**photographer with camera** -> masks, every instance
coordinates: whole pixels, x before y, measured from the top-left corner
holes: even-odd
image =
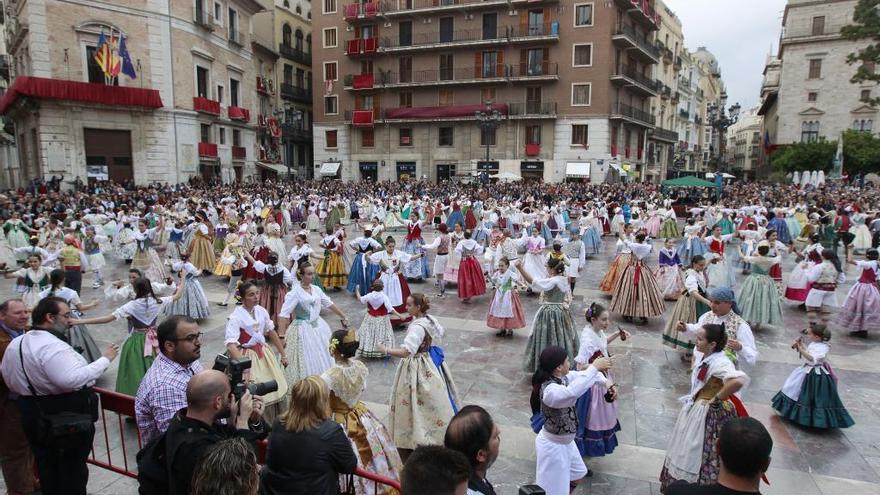
[[[227,438],[239,436],[253,444],[268,434],[268,427],[262,422],[263,399],[252,395],[246,388],[240,398],[235,398],[228,374],[215,370],[208,370],[193,376],[187,386],[187,407],[179,412],[170,423],[164,439],[169,481],[168,494],[173,495],[189,495],[194,469],[210,447]],[[227,425],[218,424],[219,419],[227,419]]]
[[[85,495],[89,474],[86,461],[92,446],[95,429],[94,423],[98,418],[98,399],[92,388],[119,352],[119,346],[113,343],[104,351],[102,357],[90,363],[69,344],[70,308],[62,299],[50,297],[39,301],[32,313],[33,330],[14,338],[7,348],[0,366],[4,381],[11,392],[19,395],[18,403],[21,413],[23,429],[34,453],[43,495]]]

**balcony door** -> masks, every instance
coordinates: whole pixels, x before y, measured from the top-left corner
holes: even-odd
[[[548,49],[540,48],[536,48],[534,49],[529,49],[525,52],[526,58],[525,62],[526,68],[526,75],[533,76],[544,75],[545,51]]]
[[[205,98],[209,98],[209,73],[208,69],[198,66],[196,67],[197,87],[197,93],[198,97]]]
[[[445,17],[440,19],[439,42],[452,42],[454,39],[454,17]]]
[[[536,114],[540,113],[542,102],[542,88],[538,86],[526,88],[526,114]]]
[[[482,39],[487,40],[497,39],[497,13],[489,13],[483,14],[482,21]]]
[[[530,10],[528,13],[528,36],[537,36],[545,34],[544,31],[544,10]]]

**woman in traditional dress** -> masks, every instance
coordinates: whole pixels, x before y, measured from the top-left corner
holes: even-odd
[[[659,238],[677,238],[681,236],[677,223],[674,210],[670,208],[666,213],[662,215],[664,218],[660,231],[658,234]]]
[[[316,254],[308,242],[306,233],[303,231],[294,236],[294,245],[291,249],[288,255],[288,259],[290,262],[289,271],[293,274],[298,273],[298,263],[305,262],[311,263],[310,259],[319,260],[323,260],[323,256]],[[312,283],[323,290],[324,287],[319,276],[315,274]]]
[[[115,249],[117,257],[123,259],[127,263],[131,263],[136,250],[136,242],[134,238],[134,231],[132,225],[136,218],[128,216],[127,213],[120,213],[120,220],[118,225],[119,231],[114,238]]]
[[[213,227],[203,212],[199,211],[196,215],[197,224],[196,224],[192,239],[186,252],[193,265],[203,271],[210,271],[215,268],[216,262],[211,235],[212,237]]]
[[[362,343],[357,355],[369,358],[380,358],[385,355],[378,350],[380,344],[389,347],[394,347],[394,336],[389,314],[399,319],[405,318],[395,310],[389,298],[383,291],[384,286],[380,280],[375,280],[370,287],[370,292],[364,295],[360,295],[359,288],[356,288],[356,295],[362,303],[367,306],[367,312],[357,332],[358,340]]]
[[[156,235],[157,231],[164,229],[164,225],[161,221],[158,226],[153,228],[148,228],[147,221],[142,219],[137,224],[138,230],[132,234],[136,244],[136,251],[132,259],[131,267],[140,270],[149,280],[160,281],[166,279],[165,267],[162,261],[159,257],[153,246],[153,240]]]
[[[534,291],[541,291],[540,306],[534,318],[524,358],[524,367],[527,372],[534,372],[537,368],[541,352],[547,346],[559,346],[565,348],[571,360],[575,357],[579,346],[578,339],[570,309],[571,297],[570,286],[567,279],[564,275],[565,268],[564,263],[551,258],[546,265],[551,277],[538,279],[534,278],[518,264],[517,269]]]
[[[198,278],[204,273],[193,265],[185,255],[182,259],[172,264],[172,271],[179,273],[187,280],[186,289],[182,297],[168,306],[166,313],[168,316],[175,315],[185,315],[198,320],[207,319],[210,315],[210,310],[207,298],[203,288]]]
[[[5,234],[0,233],[0,269],[13,269],[18,266],[18,260],[14,251],[8,241]]]
[[[245,257],[246,252],[242,246],[238,235],[234,233],[229,233],[226,239],[226,244],[223,252],[218,260],[214,273],[215,275],[223,277],[229,277],[226,293],[223,302],[217,304],[226,308],[230,299],[237,290],[239,282],[241,281],[244,268],[249,265]]]
[[[90,226],[86,229],[83,241],[83,251],[87,260],[88,269],[94,273],[95,280],[92,286],[93,289],[97,289],[104,285],[102,270],[106,265],[106,261],[102,253],[101,243],[109,241],[107,237],[102,235],[98,235],[95,227]]]
[[[40,299],[51,297],[56,297],[65,301],[71,309],[71,317],[79,318],[83,317],[83,312],[95,307],[101,302],[97,299],[87,304],[82,303],[77,292],[65,286],[65,271],[61,269],[55,269],[50,274],[50,287],[40,292]],[[85,325],[74,325],[69,328],[69,344],[91,364],[103,355]]]
[[[393,237],[389,236],[385,242],[385,250],[371,254],[370,260],[378,265],[381,271],[379,277],[383,284],[383,292],[389,297],[395,310],[403,316],[406,312],[406,300],[410,293],[409,287],[405,279],[400,272],[400,264],[412,260],[411,255],[396,249],[396,243]],[[413,316],[406,314],[403,319],[393,318],[391,322],[393,326],[399,326],[411,320]],[[415,256],[424,256],[423,252]]]
[[[407,232],[403,246],[405,252],[411,255],[414,255],[425,252],[422,247],[425,243],[422,237],[422,232],[423,224],[418,213],[412,210],[407,225]],[[403,275],[409,280],[420,280],[430,278],[430,271],[427,258],[423,256],[415,260],[403,264],[402,271]]]
[[[661,219],[657,211],[653,208],[649,208],[647,215],[647,219],[644,226],[647,235],[652,238],[656,238],[658,237],[661,225]]]
[[[311,232],[317,232],[320,227],[320,218],[318,214],[318,208],[317,203],[311,202],[308,207],[308,212],[306,224],[306,229]]]
[[[274,380],[278,386],[276,391],[263,395],[264,410],[263,415],[266,420],[272,422],[275,417],[283,412],[284,403],[282,399],[287,395],[289,385],[282,367],[289,367],[288,359],[284,352],[284,347],[268,312],[258,304],[260,289],[252,282],[244,282],[239,288],[239,294],[242,304],[236,308],[228,318],[225,328],[224,344],[230,359],[248,358],[251,362],[251,366],[246,377],[247,381],[259,383]],[[280,356],[280,361],[269,347],[269,342],[274,346]]]
[[[487,327],[500,330],[495,335],[501,337],[513,337],[513,331],[525,327],[526,323],[523,310],[517,290],[516,285],[521,279],[519,273],[511,266],[507,257],[501,257],[497,268],[491,277],[496,289],[494,296],[489,308],[486,320]]]
[[[486,291],[485,278],[481,265],[477,260],[477,256],[483,252],[482,246],[472,239],[470,231],[465,231],[464,236],[465,238],[456,245],[455,252],[461,256],[461,260],[458,272],[458,296],[464,303],[468,303],[472,297],[483,295]]]
[[[3,224],[3,230],[9,243],[13,250],[22,247],[27,247],[30,245],[29,240],[29,236],[38,232],[30,228],[21,220],[18,211],[12,211],[10,218]],[[27,260],[27,256],[19,254],[18,257],[19,261]]]
[[[669,237],[665,241],[664,247],[660,249],[658,257],[659,263],[659,270],[657,274],[657,282],[665,300],[676,300],[680,297],[681,293],[684,288],[684,279],[682,275],[682,264],[679,255],[675,249],[675,240]]]
[[[369,290],[370,285],[375,278],[376,271],[368,275],[369,257],[373,252],[381,250],[382,246],[378,242],[372,238],[372,232],[368,229],[364,231],[363,235],[349,242],[349,246],[355,250],[355,254],[348,277],[346,289],[353,294],[357,292],[365,295]]]
[[[817,232],[810,236],[810,244],[797,254],[802,260],[796,264],[789,276],[785,292],[785,298],[794,301],[804,303],[810,290],[810,284],[807,278],[807,273],[815,266],[822,262],[822,253],[824,249],[820,241],[820,236]]]
[[[458,396],[454,381],[445,362],[441,345],[445,331],[436,318],[428,314],[430,307],[428,298],[422,294],[416,293],[407,298],[406,309],[415,319],[409,326],[401,348],[388,348],[381,344],[379,350],[386,355],[401,358],[392,384],[389,423],[394,443],[406,459],[408,453],[420,445],[442,445],[448,423],[457,411]]]
[[[724,352],[727,342],[727,333],[723,325],[705,324],[696,333],[696,349],[704,356],[691,372],[691,386],[689,394],[684,398],[684,404],[677,418],[660,476],[661,490],[665,492],[669,485],[678,480],[707,486],[717,482],[720,465],[720,459],[717,448],[717,441],[724,423],[738,415],[733,400],[739,401],[734,394],[748,384],[749,378],[742,371],[738,371]]]
[[[334,233],[334,230],[331,228],[326,230],[326,236],[322,239],[320,244],[324,251],[323,258],[317,265],[316,272],[321,278],[322,284],[324,288],[337,291],[346,286],[347,276],[343,262],[338,250],[341,243]]]
[[[43,256],[39,253],[34,252],[29,255],[26,260],[26,266],[13,272],[5,272],[3,277],[9,279],[18,278],[24,290],[20,297],[30,311],[35,307],[41,298],[40,293],[50,285],[50,270],[43,266]]]
[[[850,227],[849,232],[854,236],[852,244],[853,253],[858,254],[865,252],[872,246],[872,235],[870,230],[866,225],[867,216],[863,213],[857,212],[851,215],[852,226]]]
[[[705,270],[707,264],[703,256],[697,255],[691,259],[691,267],[686,271],[684,283],[685,287],[673,308],[672,314],[666,324],[662,338],[663,344],[674,349],[679,348],[684,349],[687,353],[682,355],[682,360],[687,361],[692,356],[691,351],[694,346],[693,342],[680,340],[677,326],[679,321],[686,323],[696,323],[701,316],[710,310],[711,302],[707,299],[708,281]]]
[[[599,284],[599,290],[609,295],[612,295],[617,284],[624,271],[629,264],[632,257],[632,252],[624,240],[630,238],[632,229],[631,225],[624,225],[621,233],[622,237],[618,234],[618,239],[616,243],[616,254],[609,267]]]
[[[626,321],[630,321],[634,318],[640,318],[641,323],[646,323],[649,317],[661,316],[665,309],[663,297],[653,273],[645,264],[644,259],[651,253],[652,245],[646,241],[646,235],[640,232],[636,237],[636,242],[621,239],[632,252],[629,263],[621,275],[614,290],[609,310],[623,315]]]
[[[325,320],[320,316],[322,309],[326,308],[338,315],[343,326],[347,326],[347,320],[341,309],[333,303],[323,290],[312,283],[315,271],[311,264],[302,260],[298,265],[297,276],[299,280],[286,295],[283,306],[279,313],[279,334],[286,342],[286,352],[290,363],[285,370],[288,383],[295,383],[307,376],[321,374],[332,366],[332,361],[326,349],[326,344],[329,340],[331,331]]]
[[[803,361],[787,378],[782,388],[772,399],[773,408],[783,417],[804,427],[825,429],[834,428],[846,428],[854,425],[854,421],[843,405],[838,394],[837,378],[827,360],[827,355],[830,351],[831,332],[824,325],[818,324],[810,327],[806,336],[800,338],[793,343],[791,347],[796,350]]]
[[[72,325],[104,324],[123,319],[127,320],[129,334],[122,346],[116,383],[116,391],[134,397],[142,380],[158,352],[158,341],[156,333],[159,318],[171,303],[181,298],[185,291],[186,279],[181,277],[175,295],[160,298],[155,295],[150,280],[141,276],[133,284],[135,299],[126,303],[109,315],[70,321]]]
[[[277,253],[277,259],[282,259],[287,255],[287,250],[281,237],[281,226],[277,223],[271,223],[266,227],[267,235],[267,246],[271,252]]]
[[[449,262],[450,252],[454,247],[452,243],[452,239],[448,232],[447,224],[437,223],[439,233],[431,243],[422,246],[422,250],[436,250],[434,261],[433,269],[436,279],[435,283],[438,289],[437,297],[445,297],[445,290],[446,284],[445,273]]]
[[[280,328],[279,323],[279,313],[283,305],[289,289],[295,282],[294,277],[279,261],[279,257],[275,251],[270,251],[266,263],[254,259],[250,255],[245,254],[248,263],[253,265],[255,270],[265,276],[260,284],[260,292],[259,303],[269,314],[276,328]]]
[[[586,256],[595,255],[600,254],[602,245],[601,236],[601,229],[595,216],[592,212],[580,218],[579,223],[581,239],[584,245]]]
[[[778,240],[787,245],[794,239],[789,232],[788,227],[784,219],[784,214],[780,209],[776,209],[767,213],[768,222],[766,226],[767,231],[776,231],[778,238]]]
[[[737,298],[738,304],[741,309],[741,317],[745,320],[754,328],[765,324],[774,325],[782,325],[783,319],[781,301],[775,282],[769,275],[770,268],[781,261],[781,256],[769,257],[770,248],[766,245],[760,245],[757,249],[758,256],[750,256],[743,258],[751,267],[751,271],[743,283]]]
[[[704,256],[707,250],[705,244],[703,244],[700,234],[704,227],[703,222],[697,223],[694,217],[687,219],[684,229],[684,236],[678,247],[678,252],[683,263],[687,264],[691,263],[691,258],[698,255]]]
[[[444,274],[444,279],[446,283],[458,283],[458,275],[461,259],[460,253],[455,253],[454,248],[464,237],[463,223],[461,224],[456,223],[452,230],[454,231],[449,234],[450,238],[450,247],[452,250],[449,257]]]
[[[861,269],[861,276],[849,291],[842,308],[835,321],[838,326],[849,330],[851,335],[862,337],[866,337],[869,330],[875,331],[880,330],[880,290],[877,283],[880,266],[878,266],[878,250],[871,248],[866,253],[866,260],[849,260],[850,263]]]
[[[360,399],[366,387],[366,380],[369,372],[366,366],[354,357],[359,351],[359,339],[352,329],[334,331],[329,346],[330,352],[335,362],[332,367],[320,375],[330,388],[330,405],[333,420],[344,428],[358,457],[358,467],[372,473],[392,479],[398,479],[402,470],[402,461],[391,436],[381,422]],[[397,492],[389,487],[382,487],[364,478],[357,477],[354,493],[369,495],[390,495]]]
[[[610,234],[617,236],[623,231],[624,224],[625,226],[623,211],[619,206],[613,209],[614,214],[610,223]]]
[[[230,229],[225,214],[223,214],[219,223],[214,227],[214,237],[213,248],[215,252],[222,253],[225,247],[227,237]]]
[[[707,269],[707,274],[709,278],[709,288],[722,287],[734,288],[735,284],[735,277],[733,267],[730,261],[726,258],[725,253],[726,244],[737,234],[722,234],[722,228],[717,225],[712,228],[712,235],[706,238],[704,242],[708,250],[706,257],[710,263]]]
[[[270,250],[268,246],[268,236],[266,236],[264,227],[261,225],[256,227],[256,232],[250,239],[251,246],[249,252],[254,259],[266,263]],[[254,268],[253,264],[249,264],[243,271],[242,278],[246,280],[263,280],[263,275]]]
[[[451,206],[447,206],[447,208],[451,208],[451,211],[448,216],[446,222],[448,227],[453,229],[455,232],[459,232],[464,229],[464,215],[461,210],[461,204],[457,201],[452,201]],[[461,230],[455,228],[457,224],[460,226]]]
[[[812,284],[805,303],[808,321],[812,324],[819,322],[827,325],[830,319],[831,309],[839,306],[836,294],[837,287],[845,281],[845,275],[839,259],[831,249],[825,249],[822,253],[823,262],[811,268],[807,275],[807,280]]]
[[[549,276],[546,266],[544,250],[546,243],[545,239],[540,234],[539,229],[533,229],[525,244],[526,250],[522,264],[518,264],[517,268],[521,267],[535,279],[543,279]]]

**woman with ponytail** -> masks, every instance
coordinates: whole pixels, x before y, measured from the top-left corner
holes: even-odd
[[[572,296],[568,279],[564,276],[565,266],[563,261],[551,258],[546,265],[551,276],[547,278],[533,278],[525,269],[521,263],[516,266],[522,276],[534,291],[542,291],[540,299],[541,305],[534,318],[525,354],[524,365],[526,371],[533,372],[537,369],[540,354],[542,350],[549,346],[560,346],[566,350],[570,359],[574,358],[579,347],[578,339],[570,309],[570,305]]]
[[[80,318],[83,312],[95,307],[99,304],[101,300],[96,300],[88,304],[83,304],[77,292],[65,286],[65,269],[56,269],[49,273],[50,287],[40,292],[40,299],[51,297],[56,297],[65,301],[71,309],[71,317]],[[85,325],[74,325],[69,328],[70,345],[87,359],[89,363],[94,362],[103,355]]]

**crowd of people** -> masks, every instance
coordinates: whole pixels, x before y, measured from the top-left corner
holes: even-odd
[[[137,426],[144,446],[138,461],[142,493],[336,493],[343,484],[354,493],[383,493],[361,479],[345,477],[357,468],[403,483],[403,493],[495,493],[486,473],[499,453],[498,427],[483,407],[463,404],[442,347],[446,331],[430,302],[455,293],[463,306],[487,301],[486,325],[504,339],[529,327],[521,367],[532,376],[531,411],[537,461],[534,481],[546,494],[564,495],[590,472],[583,459],[614,454],[620,429],[611,342],[632,337],[629,331],[611,329],[612,317],[640,325],[673,309],[658,340],[679,351],[691,374],[691,388],[676,422],[659,480],[665,493],[711,493],[686,487],[728,482],[728,488],[754,493],[769,461],[769,438],[740,401],[759,357],[753,328],[783,325],[783,301],[801,304],[809,322],[792,346],[803,361],[781,386],[771,405],[785,419],[813,428],[843,428],[854,424],[837,393],[836,378],[828,362],[831,338],[864,338],[880,329],[880,191],[841,183],[810,187],[754,183],[729,185],[717,201],[712,190],[664,190],[652,184],[432,183],[422,181],[346,184],[338,182],[155,185],[75,184],[71,191],[56,182],[0,195],[0,266],[16,286],[0,308],[2,371],[2,469],[10,492],[31,493],[38,489],[30,468],[35,461],[42,493],[85,493],[97,405],[92,387],[118,355],[115,391],[134,397]],[[369,375],[364,360],[398,358],[385,424],[361,400]],[[223,343],[228,361],[221,370],[202,369],[200,321],[217,312],[227,315]],[[120,320],[128,324],[128,338],[100,351],[88,328]],[[581,280],[586,265],[613,241],[616,254],[598,280]],[[366,312],[357,326],[334,300],[346,293],[359,299]],[[225,300],[211,304],[199,280],[219,276],[227,286]],[[611,296],[578,309],[573,293],[579,284]],[[98,294],[119,307],[105,316],[84,316],[101,301],[82,302],[86,294]],[[105,281],[107,265],[128,269],[128,281]],[[254,445],[266,440],[265,467],[257,474]],[[539,308],[533,316],[524,314],[521,297],[538,297]],[[859,279],[838,303],[851,264]],[[236,476],[236,492],[218,488],[218,478]],[[736,452],[767,452],[746,462]],[[796,260],[790,274],[781,269],[786,256]],[[430,291],[412,291],[413,281],[423,281]],[[240,384],[276,384],[261,391]],[[393,330],[407,327],[401,342]],[[323,318],[332,312],[339,325]]]

